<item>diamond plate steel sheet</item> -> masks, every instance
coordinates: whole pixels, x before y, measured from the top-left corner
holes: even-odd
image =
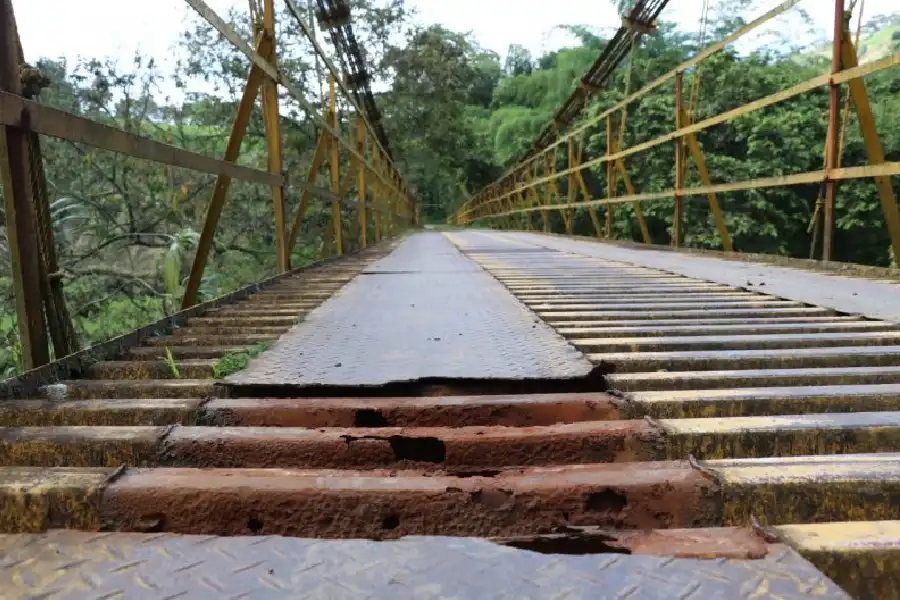
[[[515,232],[495,235],[507,244],[529,244],[550,250],[651,268],[692,278],[724,284],[738,288],[756,289],[760,292],[837,310],[843,313],[864,315],[869,318],[900,322],[900,288],[895,280],[882,281],[845,276],[835,273],[809,271],[799,268],[727,259],[647,248],[632,248],[595,241],[580,240],[536,233]]]
[[[429,378],[464,379],[566,379],[587,375],[592,367],[585,357],[517,300],[499,282],[458,251],[441,233],[422,233],[409,237],[389,256],[381,260],[308,315],[305,321],[283,336],[274,347],[249,364],[248,368],[228,378],[225,383],[244,386],[261,385],[307,386],[313,385],[370,386]]]
[[[43,598],[57,600],[124,598],[131,600],[170,598],[294,599],[431,598],[526,599],[530,598],[683,600],[798,599],[845,599],[850,597],[794,551],[777,545],[764,560],[706,560],[619,554],[558,555],[530,552],[471,538],[407,538],[391,542],[358,540],[338,541],[273,537],[218,537],[139,534],[101,534],[70,532],[53,532],[46,534],[0,536],[0,588],[5,599]]]

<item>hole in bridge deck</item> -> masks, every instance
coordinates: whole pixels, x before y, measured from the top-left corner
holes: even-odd
[[[426,378],[410,381],[400,381],[371,386],[359,385],[331,385],[219,384],[220,397],[239,398],[350,398],[431,397],[477,395],[505,395],[608,392],[611,388],[605,376],[613,371],[611,365],[603,364],[595,367],[584,376],[565,379],[501,379]],[[374,427],[385,426],[382,420],[386,417],[374,410],[360,409],[355,416],[358,427]]]
[[[263,528],[264,524],[263,520],[257,517],[251,516],[248,520],[247,527],[252,533],[257,534],[261,532]]]
[[[419,462],[438,463],[443,463],[446,459],[446,446],[444,442],[437,438],[431,437],[420,437],[390,436],[388,440],[394,454],[396,461],[402,461],[406,460]]]
[[[628,500],[626,496],[611,489],[606,489],[601,491],[589,493],[585,499],[585,510],[596,512],[604,512],[617,513],[623,510],[628,504]]]
[[[614,537],[598,534],[566,533],[562,534],[542,535],[525,538],[501,541],[505,545],[519,549],[545,554],[580,555],[613,553],[618,554],[631,554],[630,549],[611,543],[617,541]]]
[[[388,427],[390,424],[381,411],[374,409],[360,409],[355,412],[354,419],[354,427],[367,428]]]

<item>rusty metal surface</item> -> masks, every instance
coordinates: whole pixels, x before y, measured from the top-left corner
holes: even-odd
[[[605,554],[570,555],[534,553],[476,539],[412,537],[390,542],[352,540],[336,541],[273,537],[220,537],[141,534],[104,534],[53,532],[48,534],[0,536],[0,586],[6,599],[44,598],[58,600],[108,598],[149,599],[172,598],[321,598],[330,600],[344,598],[580,598],[601,599],[632,598],[668,600],[675,598],[714,600],[815,598],[842,600],[849,597],[793,550],[782,547],[760,560],[700,560],[641,555]]]
[[[760,292],[833,309],[850,314],[859,314],[871,318],[900,322],[900,287],[893,281],[876,281],[768,264],[732,261],[693,254],[629,248],[595,242],[590,242],[532,233],[511,233],[500,236],[511,242],[535,244],[550,249],[604,259],[640,265],[707,281],[712,281],[735,287],[757,288]]]
[[[255,385],[307,386],[312,385],[374,385],[431,378],[466,379],[564,379],[587,375],[592,367],[585,357],[508,293],[501,284],[458,251],[441,233],[422,233],[409,237],[390,255],[368,268],[368,273],[357,277],[336,295],[309,314],[304,322],[283,336],[273,348],[253,361],[247,369],[226,379],[227,383],[244,386]]]

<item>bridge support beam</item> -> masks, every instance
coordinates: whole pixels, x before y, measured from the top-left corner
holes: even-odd
[[[262,92],[269,162],[269,170],[272,174],[281,175],[283,170],[282,143],[276,81],[268,77],[263,80]],[[284,191],[283,182],[272,187],[272,197],[274,209],[275,242],[278,272],[282,273],[290,269],[290,257],[285,237],[286,229]],[[274,0],[264,0],[263,19],[263,27],[266,35],[272,39],[268,59],[270,64],[276,67],[277,57],[275,43],[275,17]]]
[[[372,184],[373,229],[374,239],[376,243],[380,241],[382,237],[382,221],[380,201],[382,195],[381,192],[382,187],[376,177]],[[377,140],[372,137],[372,151],[371,155],[373,164],[378,171],[382,171],[382,161],[378,149]]]
[[[865,83],[861,77],[848,82],[851,97],[857,116],[870,166],[885,164],[885,154],[878,134]],[[874,181],[878,192],[886,224],[890,237],[895,260],[900,262],[900,213],[890,177],[875,177]],[[843,69],[858,67],[857,51],[850,37],[850,32],[845,28],[842,34],[841,52]]]
[[[336,135],[329,140],[330,151],[329,156],[331,183],[331,191],[335,194],[340,194],[340,142]],[[333,239],[336,255],[343,255],[342,220],[340,201],[335,197],[331,202],[331,217],[333,233]],[[332,74],[329,83],[329,122],[337,134],[339,126],[336,105],[335,79]]]
[[[359,235],[359,242],[360,248],[365,249],[368,241],[367,236],[368,232],[367,197],[365,170],[365,166],[361,161],[357,170],[357,206],[360,230]],[[357,115],[357,140],[356,145],[357,151],[361,156],[365,157],[366,153],[366,137],[365,124],[361,115]]]
[[[606,117],[606,152],[607,160],[606,165],[607,187],[607,199],[611,202],[606,207],[606,220],[605,237],[610,240],[613,236],[614,206],[611,201],[616,197],[616,190],[617,186],[616,173],[614,162],[608,158],[614,153],[615,141],[613,131],[613,115],[609,113]]]
[[[316,181],[319,172],[325,161],[328,143],[324,133],[319,135],[314,152],[313,158],[307,176],[307,186],[302,191],[299,204],[293,220],[287,244],[288,252],[292,252],[296,242],[302,222],[303,218],[307,212],[311,195],[310,188]]]
[[[583,177],[582,171],[580,167],[583,155],[584,142],[583,137],[579,142],[574,158],[574,166],[577,169],[574,174],[583,198],[585,202],[590,201],[591,197]],[[599,219],[596,207],[589,205],[587,206],[591,222],[594,228],[595,233],[597,237],[602,237],[602,228]]]
[[[210,202],[186,287],[182,300],[182,308],[186,309],[197,303],[197,298],[210,251],[213,245],[214,237],[232,178],[226,175],[219,175],[216,180]],[[264,72],[254,63],[251,67],[232,127],[228,142],[222,160],[235,163],[240,153],[240,149],[255,103],[259,90],[265,76]],[[264,33],[258,37],[257,52],[264,57],[269,57],[272,44],[271,39]]]
[[[5,223],[9,249],[16,307],[17,324],[23,369],[27,370],[46,364],[49,360],[48,339],[44,325],[40,276],[41,267],[37,233],[29,153],[28,132],[4,125],[0,130],[0,177],[4,192]],[[18,61],[18,34],[11,0],[0,0],[0,90],[17,95],[23,94]]]
[[[671,245],[676,248],[680,247],[683,240],[683,198],[681,191],[684,186],[685,173],[684,164],[684,139],[681,135],[675,138],[675,206],[673,218]],[[684,112],[683,103],[683,72],[678,72],[675,80],[676,130],[682,129],[684,125],[682,121]]]
[[[836,169],[839,161],[840,145],[839,133],[840,123],[840,85],[832,81],[830,88],[830,99],[828,133],[826,143],[826,172]],[[824,227],[823,238],[822,261],[827,262],[831,260],[833,243],[834,221],[834,211],[838,182],[832,179],[825,181]],[[841,40],[844,28],[844,0],[835,0],[834,29],[832,60],[832,71],[835,75],[840,72],[842,67],[841,52]]]

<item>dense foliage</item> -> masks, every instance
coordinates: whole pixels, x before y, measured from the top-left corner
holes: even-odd
[[[480,47],[470,35],[415,23],[402,2],[354,1],[355,26],[375,72],[378,100],[399,168],[422,203],[427,221],[440,222],[471,194],[496,178],[530,143],[606,43],[602,36],[577,26],[569,27],[579,44],[534,58],[523,46],[512,46],[504,59]],[[215,179],[53,139],[44,139],[43,148],[56,236],[67,297],[82,344],[96,343],[176,310]],[[103,57],[74,64],[44,59],[35,63],[52,81],[39,100],[80,115],[213,156],[221,156],[248,67],[246,59],[200,21],[182,35],[183,62],[165,79],[150,58],[137,56],[127,70]],[[699,137],[715,182],[735,181],[821,169],[828,98],[824,89],[709,130]],[[275,272],[271,196],[263,186],[233,182],[200,294],[208,299]],[[725,51],[686,78],[700,77],[700,95],[694,118],[705,118],[800,82],[829,69],[825,54]],[[798,187],[730,194],[721,197],[737,249],[804,256],[809,253],[808,225],[819,189]],[[891,262],[879,201],[870,181],[842,184],[838,198],[836,259],[881,265]],[[296,209],[300,191],[289,182],[305,178],[319,129],[293,100],[281,99],[289,214]],[[641,44],[630,68],[632,91],[662,74],[697,51],[697,38],[663,25],[658,35]],[[888,160],[900,160],[900,75],[895,68],[866,80]],[[308,91],[310,100],[321,102],[323,86],[311,50],[288,15],[282,15],[279,66]],[[625,146],[639,143],[669,131],[674,123],[674,95],[667,85],[630,108]],[[667,144],[627,161],[638,191],[658,191],[673,187],[673,148]],[[295,266],[319,256],[327,208],[314,202],[292,255]],[[692,246],[717,247],[719,241],[704,199],[687,200],[686,242]],[[0,332],[7,341],[0,350],[0,368],[15,373],[17,344],[8,272],[0,280],[5,309],[0,314]],[[266,157],[263,120],[256,112],[242,148],[240,163],[265,169]],[[888,19],[869,28],[866,49],[900,51],[897,21]],[[644,206],[655,243],[667,243],[673,203],[664,200]],[[623,97],[627,69],[621,69],[588,110],[591,117]],[[851,116],[844,165],[864,165],[865,154],[856,122]],[[629,206],[616,209],[615,233],[618,238],[636,238],[637,229]],[[605,153],[605,130],[591,129],[585,141],[585,159]],[[741,24],[731,11],[715,18],[711,30],[719,36]],[[593,198],[605,195],[604,172],[592,169],[585,177]],[[247,37],[251,36],[247,18],[233,13],[228,20]],[[575,230],[587,234],[593,232],[587,214],[579,211]],[[697,185],[695,170],[690,170],[688,185]],[[354,216],[348,213],[346,227],[353,227]]]

